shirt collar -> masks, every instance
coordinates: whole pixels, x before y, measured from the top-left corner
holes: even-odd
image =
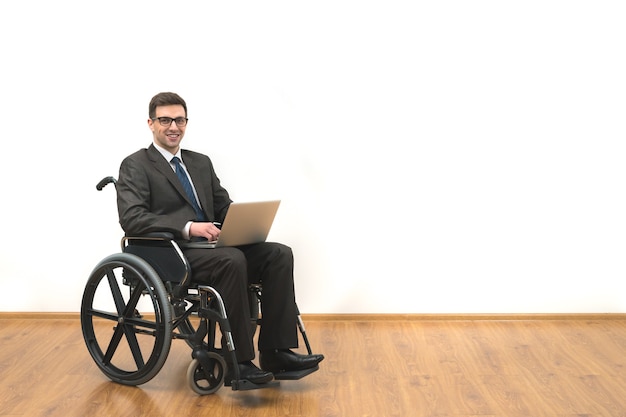
[[[178,157],[181,162],[182,160],[181,151],[180,146],[176,154],[172,154],[167,150],[158,145],[158,144],[154,143],[155,148],[159,151],[159,152],[170,164],[173,157]]]

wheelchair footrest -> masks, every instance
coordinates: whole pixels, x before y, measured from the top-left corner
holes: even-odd
[[[233,391],[237,390],[241,391],[258,389],[267,388],[271,388],[279,386],[281,384],[277,381],[271,381],[267,383],[260,384],[256,384],[246,379],[243,380],[233,381],[232,386]]]
[[[320,369],[318,364],[315,367],[307,369],[296,371],[289,371],[277,373],[274,373],[274,380],[298,380]]]

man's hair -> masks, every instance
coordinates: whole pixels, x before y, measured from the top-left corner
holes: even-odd
[[[153,97],[150,102],[149,107],[149,118],[153,120],[156,116],[156,108],[160,106],[177,105],[182,105],[185,112],[185,116],[187,116],[187,109],[186,102],[178,94],[170,92],[161,92]]]

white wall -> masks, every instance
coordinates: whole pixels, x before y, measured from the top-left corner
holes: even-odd
[[[0,273],[0,311],[78,311],[85,281],[100,258],[119,250],[119,229],[113,187],[97,192],[94,185],[105,175],[116,175],[121,158],[152,141],[146,124],[148,100],[159,91],[177,91],[188,101],[190,119],[184,146],[211,155],[222,181],[236,200],[281,198],[283,202],[270,238],[292,245],[297,256],[296,279],[300,308],[305,313],[423,313],[626,312],[625,130],[626,98],[626,7],[622,1],[286,1],[179,2],[115,0],[96,4],[75,0],[35,0],[3,4],[0,28],[0,113],[3,144]]]

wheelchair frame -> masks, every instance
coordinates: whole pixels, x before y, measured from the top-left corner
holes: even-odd
[[[233,381],[224,381],[229,363],[236,363],[235,348],[224,303],[218,291],[208,285],[193,285],[191,279],[191,268],[180,246],[170,233],[154,233],[144,236],[122,237],[121,252],[107,256],[98,263],[88,278],[81,304],[81,328],[87,348],[99,369],[111,380],[121,384],[134,386],[144,384],[156,376],[166,361],[173,339],[183,339],[192,349],[192,360],[187,371],[187,381],[191,389],[201,395],[215,393],[225,383],[235,390],[246,390],[278,386],[280,380],[296,380],[318,370],[319,366],[307,370],[274,374],[275,381],[264,384],[256,384],[240,378],[238,366],[233,367]],[[249,290],[251,325],[255,328],[261,323],[260,310],[262,288],[261,284],[251,284]],[[312,352],[303,322],[298,310],[298,327],[309,354]],[[95,187],[100,191],[109,183],[117,184],[113,177],[106,177]],[[217,344],[218,327],[222,337],[221,347]],[[126,286],[129,293],[123,293]]]

